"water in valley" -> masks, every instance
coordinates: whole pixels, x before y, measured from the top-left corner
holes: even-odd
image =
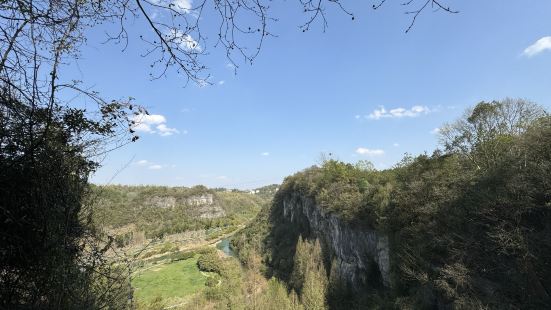
[[[226,254],[228,256],[236,257],[234,252],[231,248],[230,243],[228,238],[225,238],[216,244],[216,248],[220,250]]]

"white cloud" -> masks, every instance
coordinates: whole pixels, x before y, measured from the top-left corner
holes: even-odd
[[[133,130],[139,132],[143,132],[152,134],[155,133],[159,134],[161,136],[168,136],[179,133],[178,129],[168,127],[166,124],[167,120],[163,115],[157,114],[142,114],[135,115],[132,119],[134,121],[134,125],[132,127]],[[187,133],[187,131],[184,132]]]
[[[166,34],[166,40],[172,42],[176,44],[181,48],[187,51],[201,52],[202,48],[196,40],[188,34],[176,28],[171,28]]]
[[[355,119],[360,119],[361,115],[355,115],[355,117],[354,115]]]
[[[147,169],[154,170],[159,170],[165,167],[164,165],[157,164],[144,159],[145,160],[140,160],[134,163],[135,164],[142,167],[146,167],[147,165]]]
[[[177,11],[178,11],[182,13],[189,13],[192,8],[192,5],[193,1],[191,0],[174,0],[173,2],[172,0],[173,8]]]
[[[226,84],[225,83],[225,81],[223,80],[221,80],[217,83],[220,85]]]
[[[226,68],[231,70],[235,70],[237,68],[236,65],[235,65],[232,63],[226,63]]]
[[[178,130],[174,128],[170,128],[166,126],[167,125],[163,123],[161,124],[160,124],[156,127],[159,132],[159,135],[164,136],[168,136],[179,133],[179,131]]]
[[[441,129],[439,128],[435,128],[429,132],[432,134],[438,134],[439,133]]]
[[[356,149],[356,153],[361,155],[370,156],[380,156],[384,155],[384,151],[380,149],[371,149],[360,147]]]
[[[399,143],[394,143],[393,146],[395,147],[399,147]]]
[[[142,132],[153,133],[154,131],[152,130],[150,125],[144,123],[140,123],[136,122],[132,127],[133,130],[135,131]]]
[[[388,110],[387,110],[382,106],[375,110],[366,117],[370,119],[378,120],[382,118],[393,118],[412,117],[416,117],[423,114],[427,114],[432,111],[428,107],[416,105],[408,109],[400,107]]]
[[[271,154],[268,152],[264,152],[260,154],[263,156],[268,156]]]
[[[131,119],[136,123],[132,127],[133,130],[140,132],[154,133],[154,131],[151,126],[159,124],[164,123],[166,122],[166,118],[162,115],[158,115],[152,114],[151,115],[145,114],[140,114],[136,115]]]
[[[531,57],[536,55],[546,50],[551,50],[551,36],[547,36],[541,38],[531,45],[524,50],[523,53],[524,56]]]

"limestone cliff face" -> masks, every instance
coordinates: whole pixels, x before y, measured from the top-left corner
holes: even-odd
[[[336,262],[339,276],[354,287],[361,287],[373,279],[368,278],[374,262],[380,273],[382,284],[387,287],[391,286],[390,277],[389,242],[388,237],[376,231],[363,228],[345,222],[335,214],[326,212],[311,199],[297,195],[289,195],[283,202],[283,213],[285,220],[298,225],[306,224],[309,229],[309,235],[319,239],[324,244],[330,255]]]
[[[209,205],[213,204],[213,195],[211,194],[201,194],[203,195],[198,195],[192,196],[186,199],[186,203],[187,205],[196,206],[205,205]]]
[[[209,193],[206,194],[196,195],[183,199],[177,199],[172,196],[154,196],[148,199],[148,204],[160,208],[168,208],[172,209],[179,206],[185,205],[192,214],[200,218],[209,219],[217,218],[225,216],[226,214],[223,208],[219,205],[215,203],[214,195]]]
[[[148,204],[159,208],[174,208],[176,204],[176,200],[174,197],[170,196],[154,196],[150,198],[149,199]]]
[[[193,207],[196,212],[197,212],[199,217],[207,219],[217,218],[225,216],[225,212],[223,208],[218,205],[214,203],[214,198],[213,194],[203,194],[201,195],[191,196],[185,200],[186,205]]]

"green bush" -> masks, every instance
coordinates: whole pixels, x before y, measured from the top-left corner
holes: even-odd
[[[172,262],[190,259],[191,258],[195,256],[197,254],[193,251],[187,251],[185,252],[181,252],[175,253],[170,256],[170,258]]]
[[[220,277],[216,276],[211,276],[213,277],[209,277],[206,281],[205,284],[207,287],[214,287],[218,285],[220,281]]]
[[[198,268],[202,271],[220,273],[221,271],[223,262],[222,261],[215,250],[202,254],[199,258],[198,257],[197,264]]]
[[[155,255],[163,254],[169,252],[173,252],[178,251],[178,246],[172,243],[168,242],[164,243],[161,247],[147,252],[142,255],[142,258],[145,259]]]

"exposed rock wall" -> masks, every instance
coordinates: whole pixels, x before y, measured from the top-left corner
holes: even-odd
[[[353,287],[364,287],[370,280],[368,276],[374,262],[380,273],[383,285],[387,287],[391,286],[390,277],[389,242],[387,237],[374,230],[371,230],[348,224],[333,213],[326,212],[316,204],[312,199],[303,197],[299,195],[292,195],[283,200],[283,212],[285,220],[302,225],[306,222],[309,227],[309,234],[319,239],[326,246],[332,259],[336,261],[338,270],[341,278],[346,280]]]
[[[177,199],[172,196],[154,196],[149,199],[148,203],[153,206],[160,208],[174,208],[183,204],[189,207],[191,212],[196,216],[201,218],[208,219],[223,217],[227,214],[222,207],[214,203],[214,195],[209,193],[206,194],[196,195],[183,199],[185,200]]]
[[[210,205],[213,204],[213,195],[211,194],[204,194],[202,195],[198,195],[192,196],[186,199],[186,204],[194,206],[206,205]]]
[[[149,199],[149,204],[159,208],[174,208],[176,204],[176,200],[174,197],[168,196],[162,197],[158,196],[154,196]]]
[[[186,203],[188,206],[192,206],[197,213],[200,218],[205,218],[209,219],[213,218],[217,218],[225,216],[225,212],[222,207],[214,203],[214,198],[213,194],[205,194],[192,196],[186,199]]]
[[[222,217],[226,215],[225,211],[221,207],[217,205],[212,204],[210,205],[204,205],[198,206],[196,212],[200,213],[199,214],[199,217],[202,218],[210,219]]]

